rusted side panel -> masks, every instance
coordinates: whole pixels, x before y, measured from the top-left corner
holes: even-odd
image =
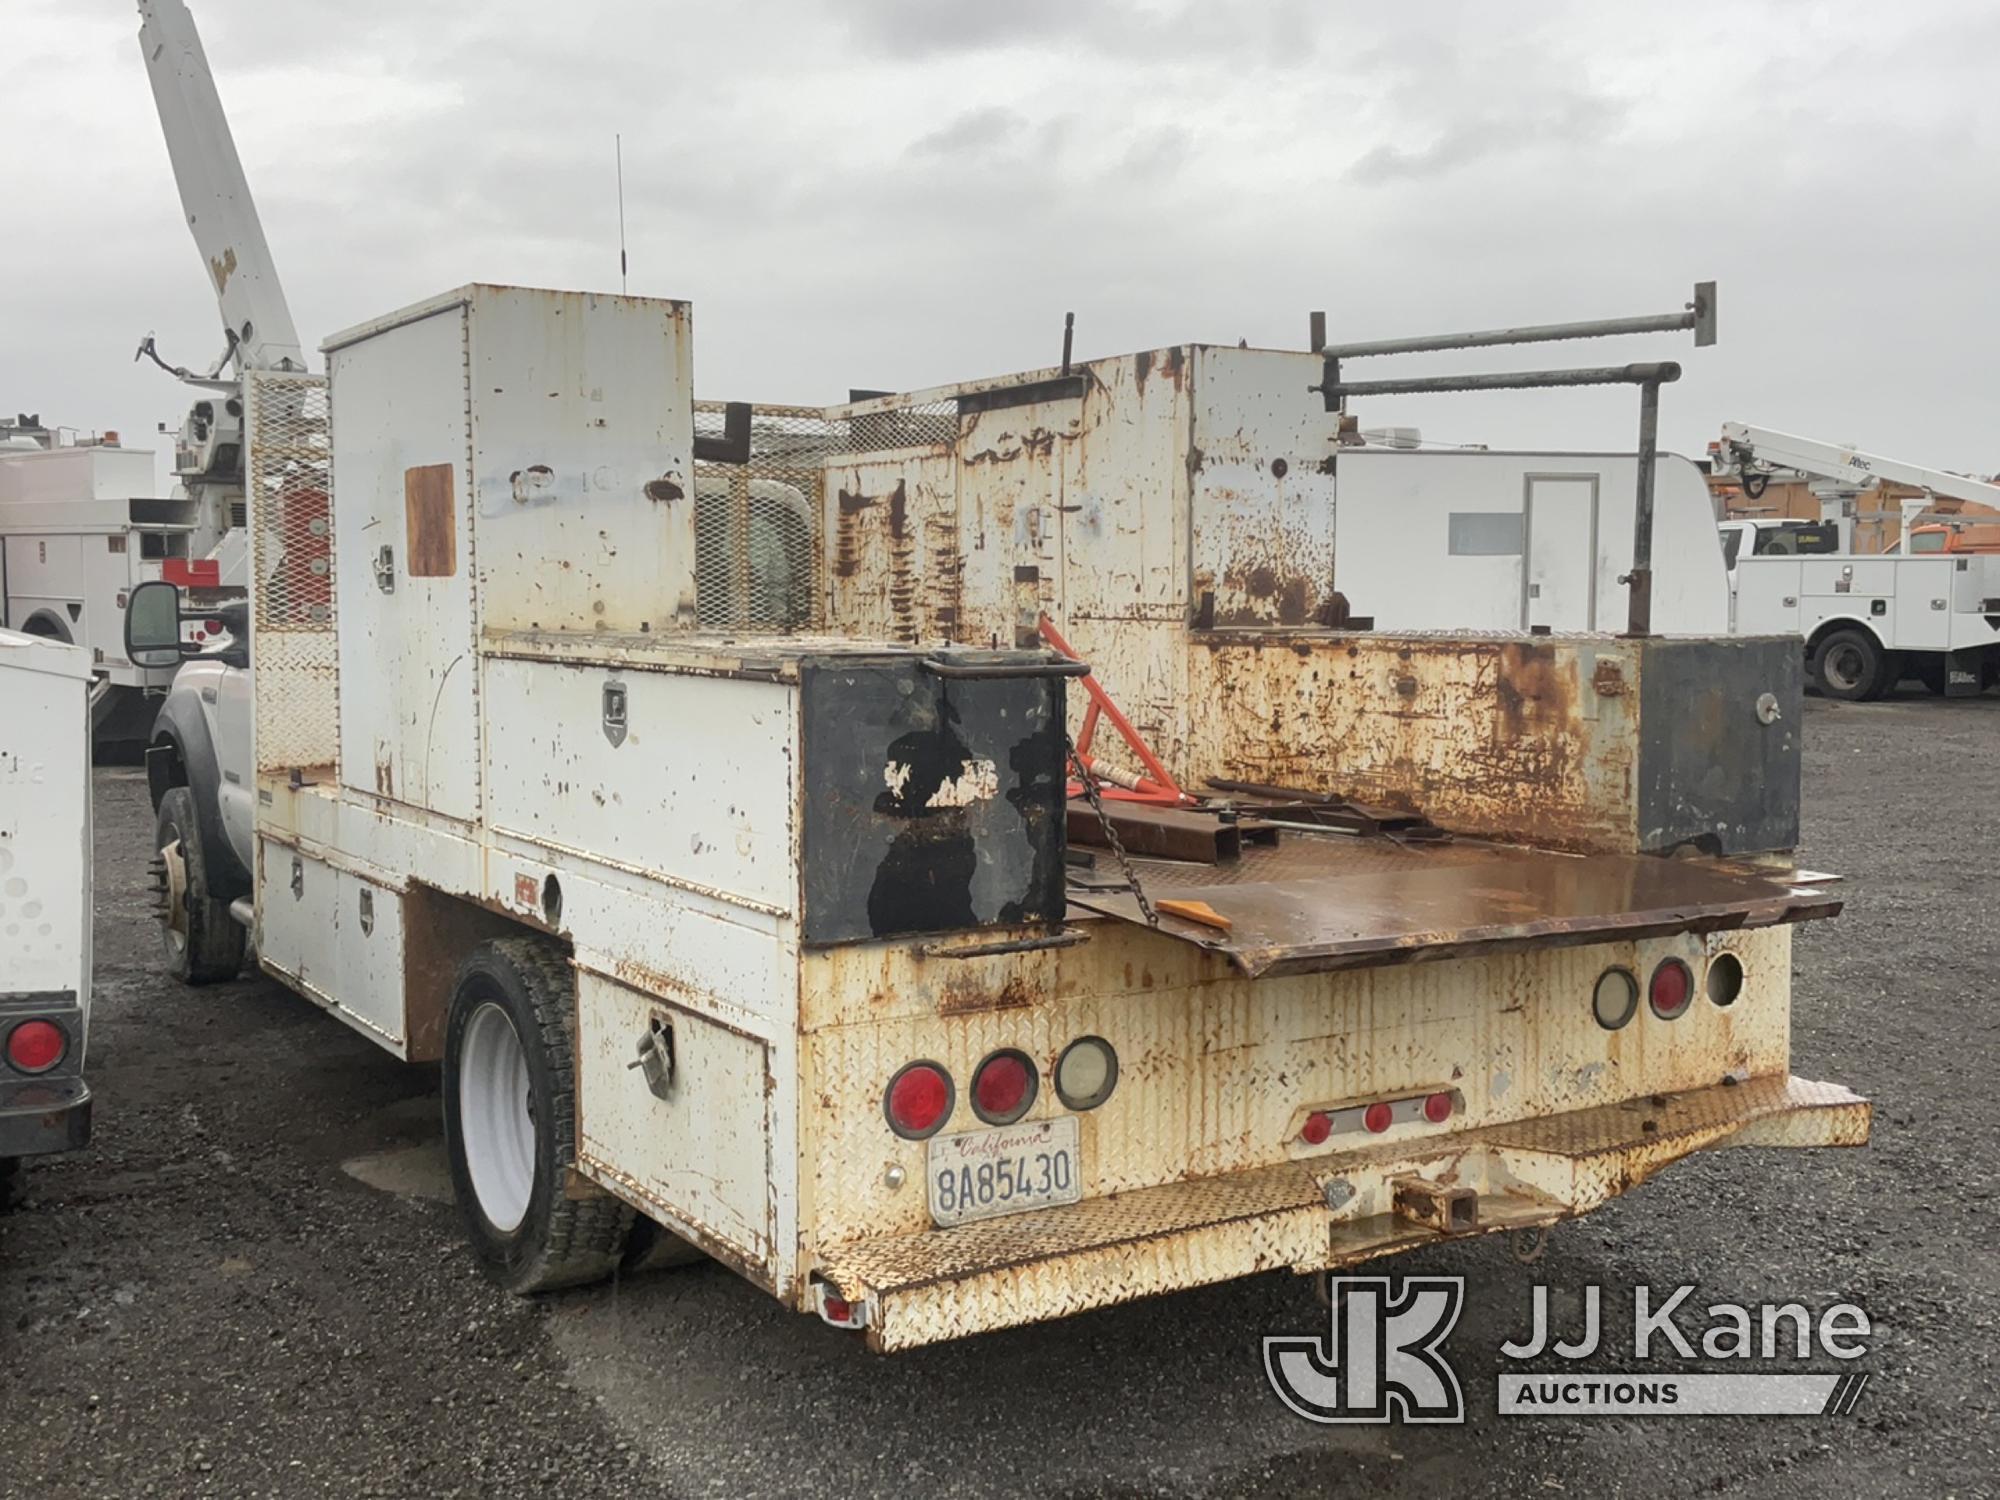
[[[975,412],[962,418],[956,452],[965,572],[962,623],[956,638],[973,645],[1031,643],[1035,620],[1042,611],[1060,608],[1064,583],[1063,527],[1065,452],[1077,439],[1085,401],[1071,398]]]
[[[1790,928],[1501,954],[1395,968],[1246,980],[1190,946],[1134,926],[1102,924],[1082,947],[986,960],[920,960],[907,947],[875,945],[805,955],[801,969],[802,1080],[801,1173],[807,1243],[819,1251],[863,1237],[924,1232],[930,1225],[923,1190],[927,1148],[895,1137],[883,1121],[883,1092],[896,1070],[914,1058],[934,1058],[958,1080],[960,1099],[948,1129],[977,1128],[965,1097],[975,1065],[995,1048],[1018,1048],[1033,1059],[1045,1082],[1030,1119],[1063,1112],[1048,1079],[1063,1048],[1084,1034],[1107,1038],[1120,1056],[1119,1086],[1103,1106],[1080,1115],[1085,1198],[1314,1157],[1298,1138],[1310,1109],[1450,1088],[1464,1100],[1451,1130],[1492,1125],[1714,1084],[1726,1074],[1779,1075],[1787,1068]],[[1711,954],[1727,950],[1744,965],[1742,997],[1726,1008],[1701,998],[1687,1015],[1666,1023],[1644,1011],[1621,1031],[1607,1032],[1590,1021],[1591,988],[1613,962],[1644,975],[1669,954],[1684,959],[1700,981]],[[1449,1132],[1396,1125],[1384,1143],[1449,1139]]]
[[[1331,623],[1335,540],[1335,484],[1332,462],[1339,418],[1305,389],[1321,378],[1319,358],[1300,352],[1197,347],[1192,388],[1192,446],[1188,453],[1192,577],[1190,601],[1196,621],[1217,626],[1295,627]]]
[[[964,563],[954,459],[948,453],[907,453],[890,459],[842,460],[830,464],[825,485],[829,618],[842,633],[859,638],[914,644],[958,639]]]
[[[1344,794],[1365,802],[1413,810],[1450,829],[1562,848],[1620,850],[1635,847],[1634,787],[1638,761],[1635,646],[1607,638],[1406,637],[1309,635],[1238,640],[1219,633],[1191,640],[1189,784],[1211,776]]]
[[[1076,629],[1087,621],[1184,619],[1186,571],[1186,509],[1192,349],[1176,347],[1090,363],[1078,437],[1062,446],[1063,618]]]

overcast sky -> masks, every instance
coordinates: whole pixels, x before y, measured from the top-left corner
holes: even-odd
[[[1069,308],[1084,357],[1194,341],[1303,346],[1309,309],[1324,308],[1337,339],[1677,309],[1697,278],[1720,281],[1721,344],[1698,352],[1686,336],[1357,365],[1355,375],[1674,357],[1687,374],[1664,398],[1662,441],[1695,455],[1731,417],[1955,469],[2000,469],[2000,90],[2000,7],[1989,3],[1405,4],[862,0],[841,4],[372,0],[191,0],[297,323],[309,348],[333,331],[469,280],[616,289],[618,277],[612,135],[623,132],[632,291],[692,300],[701,395],[779,401],[839,400],[850,386],[908,388],[1053,363]],[[221,347],[215,304],[182,216],[139,51],[135,7],[120,0],[6,0],[0,68],[0,407],[141,442],[187,404],[173,380],[130,355],[149,329],[170,361],[205,366]],[[1508,446],[1629,447],[1635,398],[1605,391],[1371,401],[1363,424],[1421,423],[1427,437]]]

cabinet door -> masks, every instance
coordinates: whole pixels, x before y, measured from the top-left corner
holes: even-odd
[[[337,622],[341,668],[340,742],[342,779],[349,787],[466,820],[478,815],[480,754],[471,587],[465,310],[450,305],[424,318],[332,352],[337,405],[332,432],[336,484]]]

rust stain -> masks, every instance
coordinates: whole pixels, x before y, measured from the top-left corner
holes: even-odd
[[[219,295],[225,292],[227,285],[238,267],[238,260],[233,247],[226,247],[221,256],[210,259],[209,263],[213,282]]]
[[[1608,850],[1630,847],[1630,778],[1638,747],[1628,715],[1581,707],[1603,702],[1578,647],[1554,641],[1343,638],[1271,631],[1250,642],[1200,639],[1193,659],[1192,696],[1216,710],[1201,717],[1206,746],[1194,772],[1328,792],[1424,815],[1463,832],[1520,838],[1561,849]],[[1598,658],[1624,673],[1622,657]]]
[[[938,1014],[948,1016],[990,1011],[1000,1011],[1032,1007],[1042,997],[1031,990],[1022,977],[1018,974],[1009,976],[997,989],[984,983],[964,982],[946,986],[938,998]]]
[[[854,577],[859,567],[861,546],[860,531],[862,514],[876,503],[876,498],[842,488],[837,495],[837,512],[835,554],[833,569],[835,576],[844,579]]]

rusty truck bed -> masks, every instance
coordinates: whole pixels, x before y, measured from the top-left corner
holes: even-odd
[[[1323,971],[1446,958],[1527,945],[1572,944],[1781,924],[1834,916],[1842,905],[1822,877],[1719,860],[1612,854],[1578,855],[1475,840],[1406,844],[1389,837],[1287,832],[1274,846],[1246,845],[1236,859],[1209,864],[1135,856],[1131,864],[1150,899],[1203,902],[1230,925],[1225,930],[1162,912],[1159,930],[1226,956],[1247,976]],[[1130,888],[1106,889],[1088,878],[1069,887],[1071,906],[1127,921],[1145,921]],[[1116,873],[1115,863],[1100,853],[1094,865],[1099,876]]]

